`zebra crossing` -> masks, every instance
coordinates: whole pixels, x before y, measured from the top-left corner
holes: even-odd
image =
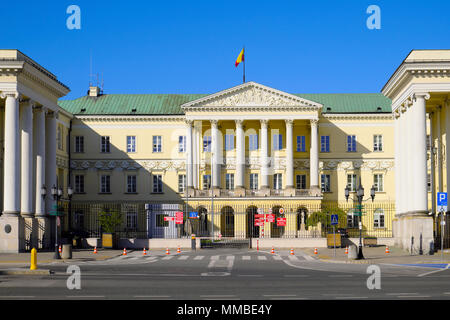
[[[147,256],[139,255],[135,255],[119,256],[105,260],[97,261],[83,261],[78,264],[102,265],[123,264],[149,264],[158,262],[175,261],[183,263],[193,261],[197,262],[207,260],[211,261],[220,260],[229,260],[260,263],[263,262],[280,261],[284,260],[291,261],[306,261],[305,256],[288,255],[286,256],[278,255],[214,255],[208,256],[204,255],[178,254],[172,255],[145,255]]]

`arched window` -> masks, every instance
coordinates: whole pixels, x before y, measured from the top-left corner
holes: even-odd
[[[234,237],[234,211],[232,207],[228,206],[222,208],[221,213],[221,233],[223,237]]]
[[[247,219],[247,237],[259,237],[259,233],[260,228],[259,226],[255,226],[255,215],[259,213],[257,213],[258,208],[255,206],[250,206],[246,209]]]
[[[385,226],[385,219],[384,210],[379,208],[375,210],[374,215],[374,228],[384,228]]]
[[[308,216],[308,211],[305,207],[301,207],[297,209],[297,229],[298,231],[301,230],[301,225],[303,221],[303,223],[306,231],[308,229],[306,225]]]
[[[355,209],[350,209],[347,213],[347,227],[350,228],[359,228],[359,224],[360,218],[358,214]]]

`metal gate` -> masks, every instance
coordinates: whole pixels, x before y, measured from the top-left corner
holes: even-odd
[[[439,250],[441,250],[441,248],[446,249],[450,248],[450,244],[449,215],[444,213],[445,214],[439,214],[435,216],[434,223],[435,232],[434,247],[435,252]]]

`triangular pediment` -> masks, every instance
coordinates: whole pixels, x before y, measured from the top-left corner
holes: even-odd
[[[313,109],[319,110],[323,106],[316,102],[312,101],[253,82],[248,82],[241,85],[206,96],[182,105],[181,108],[185,110],[190,110],[206,108],[210,109],[215,107],[222,108],[227,107],[231,108],[266,107],[291,107]]]

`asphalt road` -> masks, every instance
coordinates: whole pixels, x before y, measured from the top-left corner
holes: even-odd
[[[55,273],[47,276],[0,276],[0,300],[62,299],[67,300],[100,300],[104,299],[159,300],[286,300],[302,299],[337,300],[406,299],[411,300],[450,299],[450,270],[439,266],[423,267],[409,266],[380,265],[380,288],[368,289],[367,282],[372,273],[367,273],[368,265],[328,263],[316,261],[310,257],[297,254],[293,257],[286,251],[279,254],[233,249],[206,249],[179,254],[142,256],[140,250],[108,260],[79,263],[81,289],[68,289],[67,282],[70,275],[67,271],[69,264],[58,262],[42,267],[51,269]]]

